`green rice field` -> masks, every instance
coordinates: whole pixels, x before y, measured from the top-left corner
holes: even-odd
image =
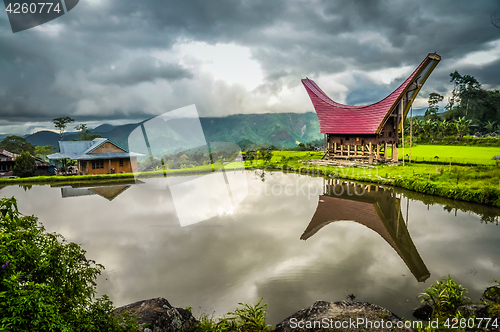
[[[500,148],[498,147],[457,146],[445,145],[419,145],[417,146],[413,146],[411,150],[411,160],[419,162],[424,161],[431,161],[450,162],[450,158],[453,163],[475,164],[490,165],[496,165],[496,161],[491,159],[495,156],[500,156]],[[404,154],[409,156],[410,152],[409,147],[405,147]],[[403,149],[399,148],[399,158],[402,159],[403,155]],[[440,158],[435,158],[436,156]]]

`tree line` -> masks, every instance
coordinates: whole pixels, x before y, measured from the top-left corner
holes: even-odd
[[[414,117],[409,121],[405,121],[405,133],[409,134],[411,128],[413,136],[418,140],[424,141],[429,140],[436,140],[448,137],[460,138],[466,135],[473,134],[479,135],[498,136],[500,129],[500,90],[486,90],[482,86],[473,76],[467,75],[462,76],[457,70],[450,74],[450,80],[454,85],[447,104],[444,108],[444,112],[440,113],[438,103],[444,100],[445,97],[435,92],[430,93],[428,100],[428,107],[423,118],[419,117]]]

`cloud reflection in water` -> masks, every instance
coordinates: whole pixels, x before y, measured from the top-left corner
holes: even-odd
[[[418,283],[401,257],[379,234],[354,222],[336,222],[324,227],[306,241],[299,240],[316,212],[324,179],[291,174],[266,173],[264,182],[258,174],[246,172],[250,194],[233,211],[187,227],[181,227],[169,191],[148,190],[135,184],[110,201],[96,195],[62,199],[60,189],[46,186],[35,186],[27,192],[18,187],[3,187],[2,196],[17,196],[21,213],[37,215],[49,231],[58,231],[69,240],[80,244],[88,251],[87,256],[107,267],[98,282],[98,292],[108,294],[117,306],[143,299],[162,296],[177,306],[191,306],[196,310],[219,315],[234,309],[238,302],[255,303],[261,296],[269,305],[269,323],[276,323],[299,309],[309,306],[316,300],[336,301],[344,299],[353,291],[357,300],[369,301],[386,307],[401,316],[411,317],[411,309],[418,304],[416,296],[431,283],[449,274],[472,292],[468,295],[476,300],[492,278],[499,278],[500,249],[497,244],[500,238],[500,229],[493,224],[483,224],[478,214],[458,211],[457,216],[443,209],[442,205],[427,206],[419,200],[409,200],[408,230],[414,245],[432,276],[426,284]],[[270,188],[289,185],[295,194],[273,195]],[[402,213],[406,213],[407,198],[402,197]],[[319,188],[316,195],[310,195],[313,186]],[[192,209],[199,208],[193,202]]]

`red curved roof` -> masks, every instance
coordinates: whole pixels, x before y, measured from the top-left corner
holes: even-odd
[[[409,97],[410,103],[405,103],[405,116],[412,101],[418,92],[427,78],[440,60],[440,56],[434,53],[430,53],[426,57],[409,77],[393,92],[381,101],[370,105],[362,106],[351,106],[338,103],[329,98],[319,87],[315,82],[307,78],[301,80],[310,97],[317,114],[320,126],[321,133],[340,134],[378,134],[384,123],[391,112],[405,93],[412,93]],[[408,88],[418,80],[415,91],[408,91]]]

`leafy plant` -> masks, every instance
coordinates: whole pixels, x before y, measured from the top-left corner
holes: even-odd
[[[447,318],[455,315],[457,308],[462,305],[471,300],[463,294],[467,293],[467,289],[463,287],[456,282],[448,275],[448,277],[443,279],[435,284],[426,289],[423,293],[419,294],[422,303],[425,302],[429,303],[433,308],[433,317],[438,318]]]
[[[235,321],[240,328],[240,331],[267,331],[269,327],[273,327],[270,325],[266,325],[265,321],[266,317],[266,312],[267,304],[260,305],[263,299],[261,298],[257,304],[253,306],[247,304],[239,303],[243,308],[237,308],[234,313],[228,313],[234,317],[230,319]]]
[[[199,320],[200,324],[195,327],[192,331],[201,332],[209,331],[214,332],[227,332],[231,331],[252,332],[262,332],[269,331],[272,325],[267,325],[265,321],[266,319],[266,312],[267,304],[261,305],[262,299],[255,305],[251,305],[239,303],[244,308],[238,308],[233,312],[229,312],[226,317],[216,320],[206,315],[202,315]]]
[[[0,198],[0,329],[11,331],[93,331],[137,331],[137,324],[130,316],[115,317],[112,303],[107,296],[95,300],[96,288],[95,280],[104,267],[85,257],[85,251],[75,243],[67,243],[60,234],[47,233],[35,216],[24,216],[18,212],[17,201],[13,198]]]

